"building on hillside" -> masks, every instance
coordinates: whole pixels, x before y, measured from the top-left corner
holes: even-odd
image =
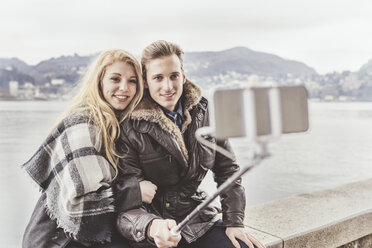
[[[52,79],[51,81],[51,85],[55,86],[59,85],[63,85],[65,82],[65,80],[63,79]]]
[[[12,97],[16,97],[18,96],[19,84],[17,81],[10,81],[9,84],[9,93]]]

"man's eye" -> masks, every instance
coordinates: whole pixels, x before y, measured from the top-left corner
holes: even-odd
[[[163,78],[160,76],[156,76],[154,79],[159,81],[160,80]]]
[[[178,78],[180,76],[177,74],[173,74],[175,75],[171,75],[171,79],[174,80]]]

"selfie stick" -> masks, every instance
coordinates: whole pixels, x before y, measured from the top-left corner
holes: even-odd
[[[268,156],[268,154],[256,154],[255,158],[253,160],[252,164],[249,166],[245,166],[242,170],[237,172],[229,178],[221,185],[218,188],[214,194],[207,198],[204,202],[200,204],[183,220],[177,226],[172,229],[171,228],[171,233],[174,237],[175,236],[179,235],[181,231],[192,219],[196,217],[198,213],[206,207],[215,199],[227,189],[238,179],[246,173],[258,165],[262,159]],[[218,147],[222,149],[224,148]],[[229,152],[227,151],[225,150],[225,152]]]
[[[245,123],[248,129],[247,131],[250,142],[251,140],[255,145],[256,151],[254,150],[251,156],[251,164],[244,167],[239,171],[234,174],[218,187],[215,193],[209,197],[202,203],[197,206],[189,215],[176,226],[171,229],[171,234],[174,236],[180,235],[181,230],[192,220],[198,215],[198,213],[211,203],[215,199],[227,189],[237,180],[260,163],[262,159],[266,158],[270,155],[267,150],[267,144],[271,141],[278,138],[281,133],[281,117],[279,95],[279,91],[274,87],[269,93],[269,101],[271,120],[271,126],[272,134],[264,137],[257,137],[255,110],[254,95],[250,91],[246,91],[244,101],[245,105],[248,109],[248,113],[245,117]],[[203,138],[203,136],[215,133],[211,127],[202,127],[197,130],[195,134],[197,140],[201,143],[213,149],[234,161],[236,156],[218,145]]]

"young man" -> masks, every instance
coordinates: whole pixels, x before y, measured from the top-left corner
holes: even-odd
[[[204,192],[199,191],[198,187],[209,169],[213,171],[215,180],[219,186],[239,169],[238,165],[233,161],[198,143],[195,137],[195,132],[198,128],[209,125],[208,116],[208,101],[203,98],[199,87],[187,80],[183,68],[182,51],[180,47],[172,43],[164,41],[157,41],[145,48],[141,57],[143,75],[147,90],[142,101],[133,112],[131,118],[123,123],[121,131],[122,135],[118,147],[124,156],[122,162],[124,175],[135,175],[139,180],[146,179],[157,185],[157,192],[151,204],[145,205],[141,208],[120,213],[117,222],[119,231],[126,237],[137,242],[133,246],[148,242],[146,247],[169,247],[173,246],[182,247],[249,247],[253,248],[253,243],[260,244],[246,232],[243,225],[245,204],[245,195],[240,179],[233,184],[228,191],[221,195],[221,201],[223,217],[222,221],[216,216],[219,210],[215,207],[210,206],[200,212],[198,216],[182,230],[182,236],[173,237],[169,230],[190,213],[206,196]],[[227,140],[216,143],[226,149],[231,150]],[[215,143],[214,138],[209,139]]]

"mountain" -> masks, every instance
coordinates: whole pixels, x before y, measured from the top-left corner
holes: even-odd
[[[185,54],[185,69],[194,76],[201,77],[223,74],[233,71],[240,74],[254,74],[262,76],[285,77],[289,74],[302,78],[317,74],[317,72],[312,68],[300,62],[289,60],[287,60],[275,55],[261,52],[254,51],[245,47],[236,47],[230,49],[218,52],[190,52]]]
[[[364,76],[368,77],[372,77],[372,59],[370,60],[360,68],[359,72],[358,72],[360,76],[364,77]]]
[[[9,70],[0,68],[0,88],[7,88],[9,84],[9,81],[17,81],[21,83],[22,85],[24,82],[28,82],[35,83],[35,78],[26,73],[21,72],[17,69]]]
[[[41,62],[32,69],[39,74],[44,75],[48,80],[52,78],[58,78],[66,80],[66,82],[73,83],[77,82],[80,76],[81,71],[85,69],[90,62],[94,56],[79,56],[77,53],[73,56],[62,56],[57,58],[53,58]]]
[[[29,65],[22,61],[17,58],[0,58],[0,69],[5,69],[10,67],[14,69],[15,68],[19,71],[25,72],[29,72],[32,70],[32,66]]]
[[[372,101],[372,60],[362,66],[360,70],[356,72],[347,71],[330,73],[323,75],[318,74],[314,69],[301,62],[285,59],[273,54],[259,52],[243,47],[235,47],[224,51],[208,52],[186,52],[184,58],[184,67],[187,77],[205,89],[217,86],[231,87],[248,85],[255,82],[264,85],[270,85],[274,82],[280,85],[296,85],[301,84],[306,86],[310,97],[322,99],[343,99]],[[21,86],[26,82],[30,82],[37,86],[41,93],[49,94],[65,94],[79,79],[92,59],[97,55],[82,56],[75,54],[71,56],[63,56],[42,61],[35,66],[31,66],[16,58],[6,59],[0,59],[0,96],[6,92],[10,81],[18,81]],[[65,83],[61,86],[53,83],[52,79],[64,79]]]
[[[72,56],[63,56],[42,61],[38,64],[34,66],[31,66],[16,58],[6,59],[0,59],[0,88],[8,87],[8,82],[12,80],[17,81],[22,85],[26,81],[39,85],[49,82],[53,78],[63,79],[69,83],[74,83],[78,81],[81,73],[86,67],[92,59],[94,55],[88,56],[80,56],[76,54]]]
[[[353,81],[357,81],[359,93],[358,97],[364,100],[364,99],[367,100],[371,101],[372,99],[372,59],[367,62],[367,63],[363,65],[357,73],[357,79]]]
[[[304,78],[313,75],[317,75],[316,71],[312,68],[300,62],[284,59],[275,55],[261,52],[257,52],[244,47],[237,47],[226,50],[215,52],[189,52],[185,54],[184,63],[184,68],[189,78],[211,78],[215,76],[228,74],[233,72],[241,75],[248,75],[255,74],[260,76],[278,78],[286,78],[289,74],[295,77]],[[82,72],[96,54],[87,56],[81,56],[75,54],[72,56],[63,56],[42,61],[35,66],[30,66],[17,58],[5,59],[0,59],[0,69],[6,70],[12,68],[13,72],[3,71],[0,77],[0,87],[6,87],[9,79],[19,81],[21,85],[26,80],[39,85],[49,81],[53,78],[58,78],[63,79],[68,83],[73,83],[77,82]],[[30,78],[25,77],[27,74]]]
[[[72,71],[76,70],[82,67],[86,67],[89,63],[91,60],[93,56],[80,56],[77,54],[73,55],[75,56],[63,56],[56,58],[52,58],[48,60],[45,60],[41,62],[34,67],[34,70],[40,73],[44,74],[48,74],[52,73],[53,74],[57,72],[57,70],[61,73],[68,73]]]

